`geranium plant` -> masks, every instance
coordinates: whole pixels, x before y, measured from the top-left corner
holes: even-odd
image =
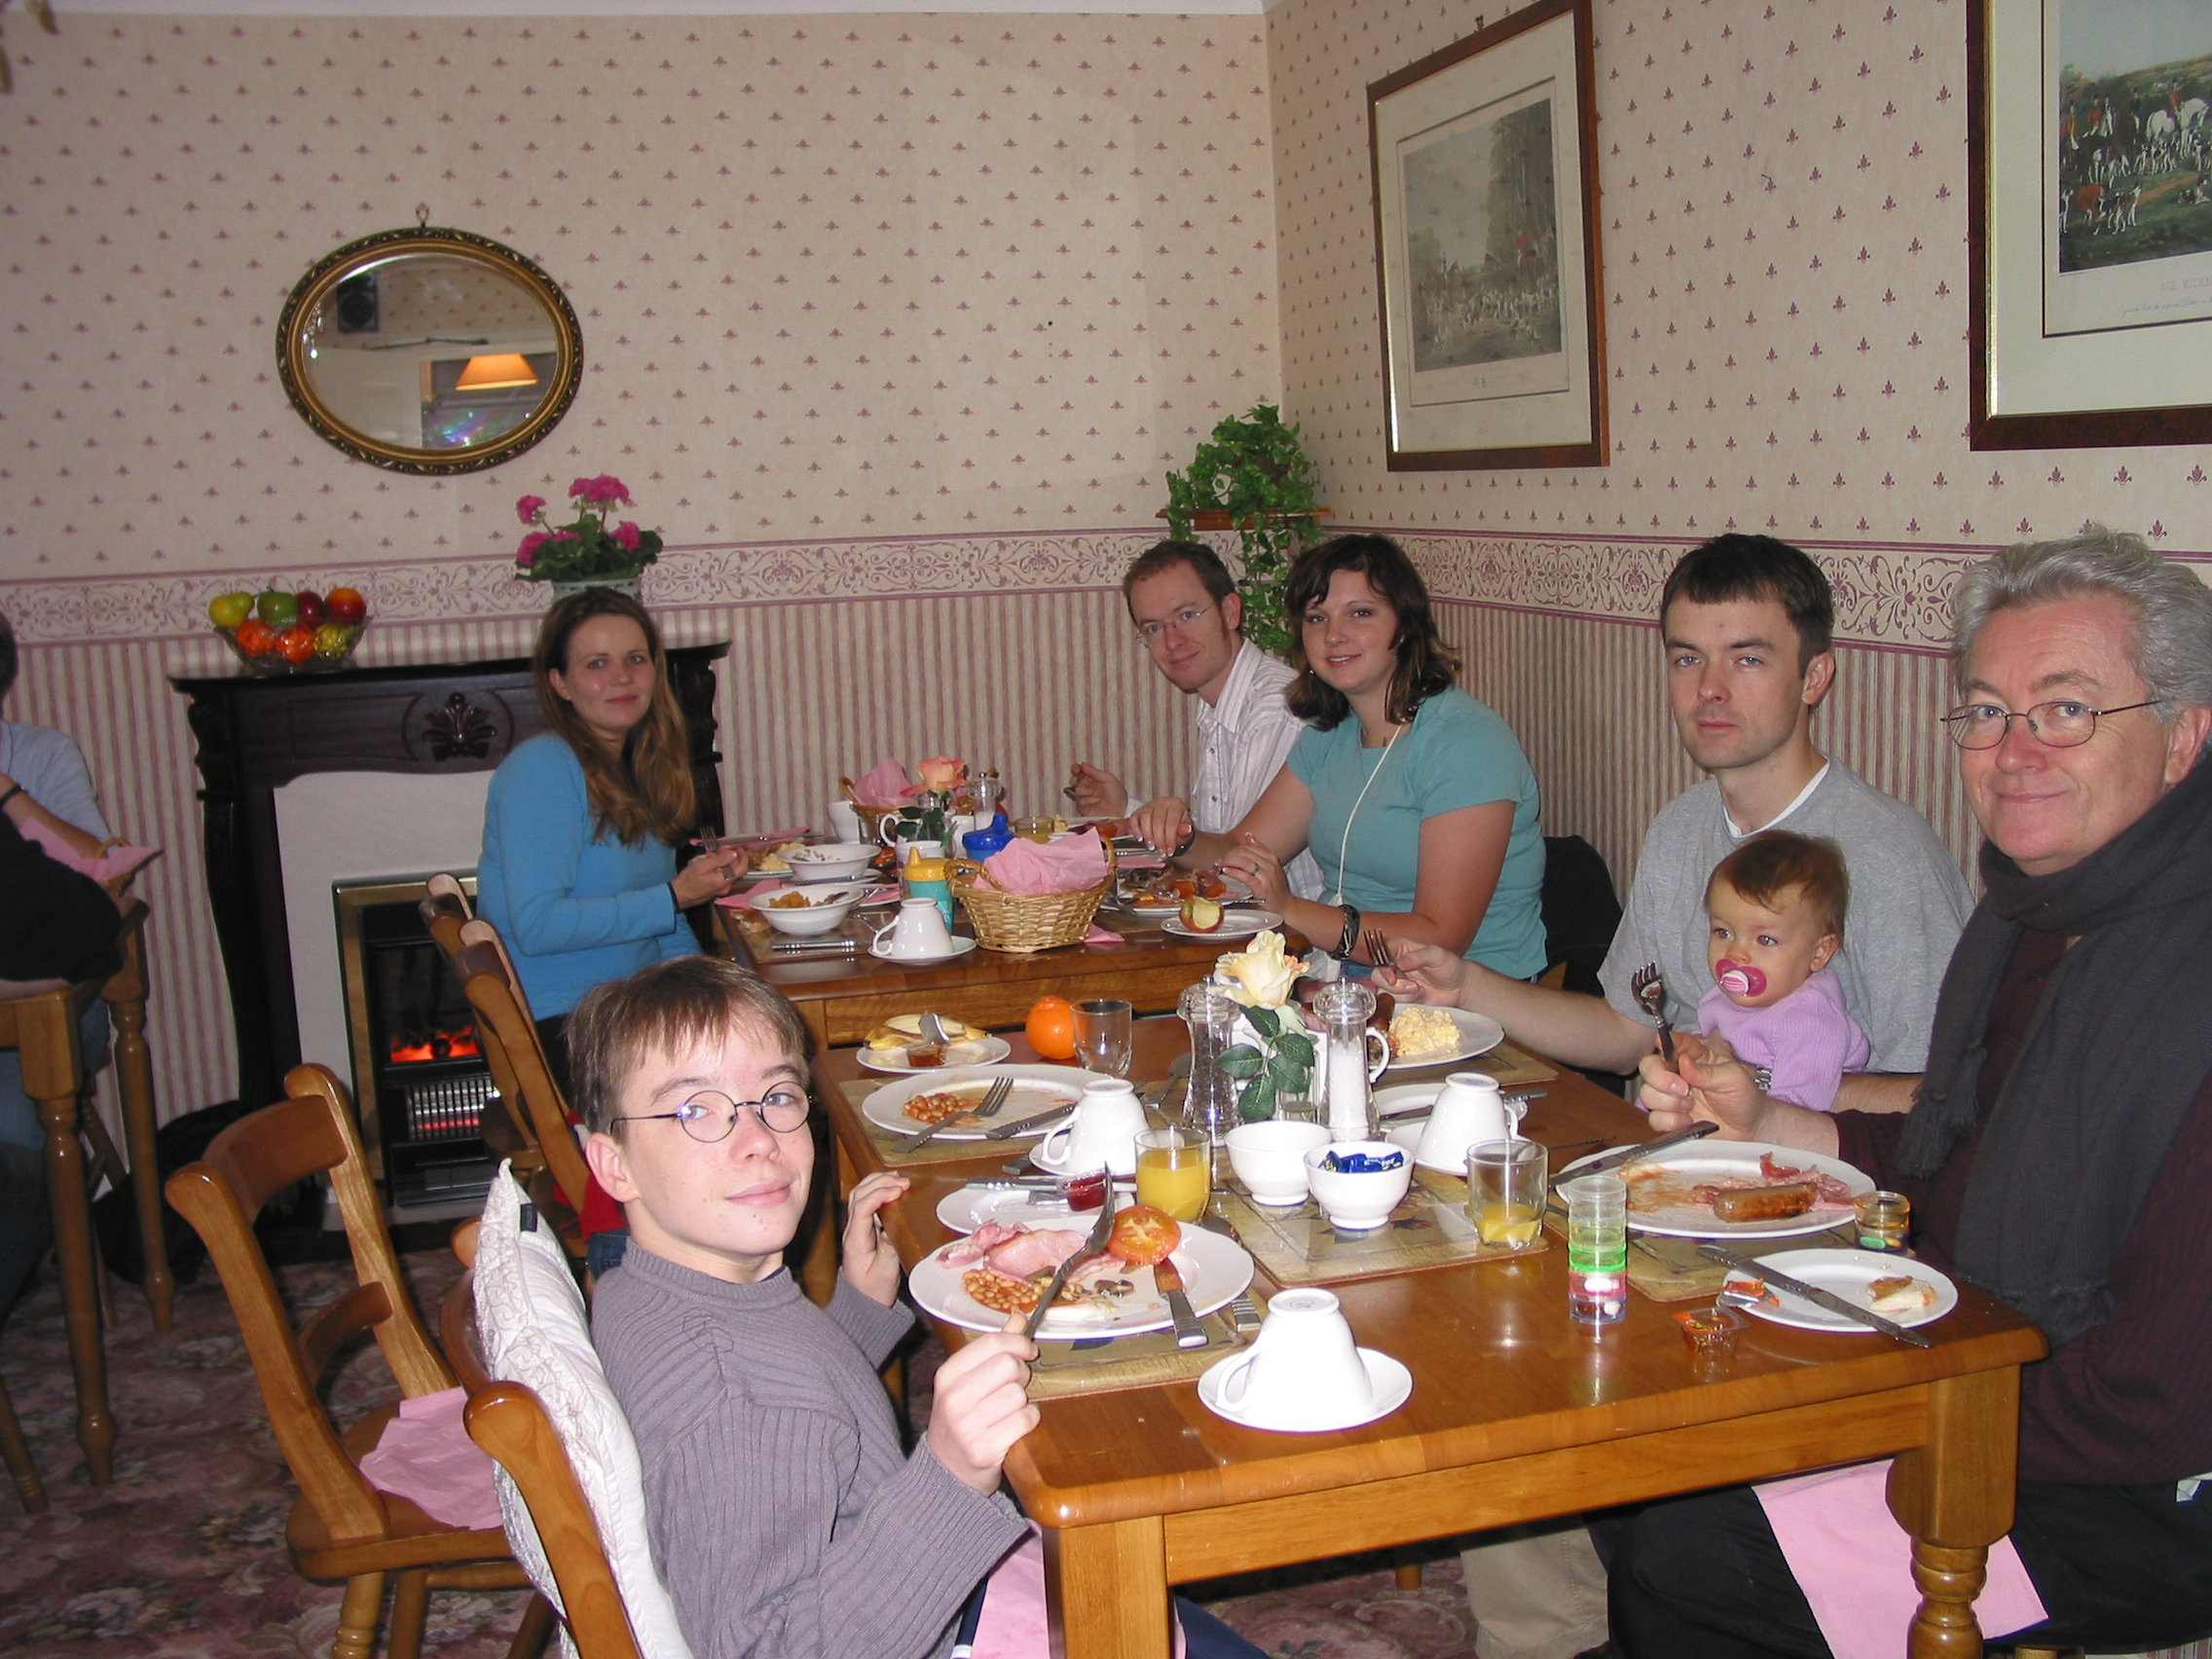
[[[617,507],[631,505],[631,496],[622,481],[610,475],[574,479],[568,494],[578,514],[571,524],[555,526],[546,518],[546,498],[526,495],[516,502],[517,518],[527,527],[536,527],[523,537],[515,555],[518,579],[573,582],[631,579],[656,559],[663,543],[659,534],[623,519],[609,528],[608,521]]]

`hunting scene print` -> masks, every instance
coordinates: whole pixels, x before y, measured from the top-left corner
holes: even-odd
[[[2203,8],[2194,6],[2196,27],[2165,35],[2127,62],[2128,41],[2150,33],[2124,24],[2164,18],[2168,6],[2109,0],[2093,8],[2076,1],[2065,10],[2055,86],[2057,271],[2071,273],[2212,251],[2212,42],[2204,40]],[[2122,23],[2118,41],[2102,24]]]

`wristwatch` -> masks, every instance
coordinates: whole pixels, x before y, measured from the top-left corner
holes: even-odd
[[[1340,905],[1345,917],[1344,928],[1337,946],[1331,953],[1338,961],[1351,960],[1357,948],[1360,934],[1361,912],[1356,906],[1348,903],[1345,903]]]
[[[1167,856],[1168,863],[1184,856],[1195,843],[1199,832],[1194,821],[1183,837],[1172,851]]]

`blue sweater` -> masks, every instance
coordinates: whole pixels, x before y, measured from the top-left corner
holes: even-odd
[[[535,1018],[567,1014],[592,986],[629,975],[656,961],[696,952],[696,942],[667,885],[676,872],[675,850],[653,838],[628,846],[609,833],[595,839],[583,767],[564,739],[544,733],[516,748],[495,772],[489,793],[478,875],[478,911],[499,931],[515,962]]]

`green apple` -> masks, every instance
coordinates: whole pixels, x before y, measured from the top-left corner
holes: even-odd
[[[208,605],[208,616],[218,627],[234,630],[253,612],[254,597],[246,592],[230,592],[218,596]]]
[[[273,629],[281,630],[295,623],[298,618],[298,603],[294,593],[282,590],[269,589],[262,592],[256,601],[255,608],[260,620]]]

